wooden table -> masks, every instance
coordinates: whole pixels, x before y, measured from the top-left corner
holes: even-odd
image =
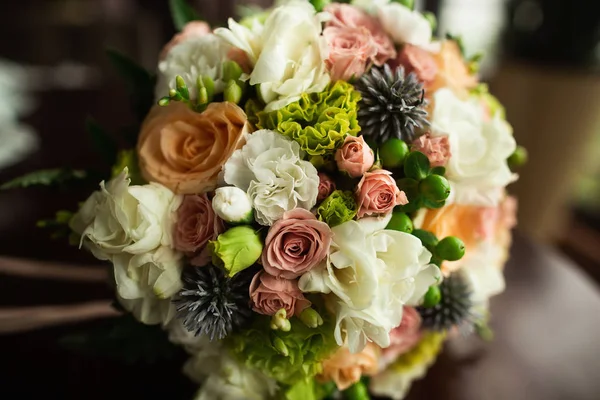
[[[449,343],[438,361],[425,378],[415,384],[409,396],[410,400],[430,399],[459,400],[593,400],[600,398],[600,346],[597,338],[600,331],[600,293],[597,287],[573,265],[550,249],[536,245],[517,234],[512,251],[512,258],[507,267],[507,291],[492,302],[493,321],[496,337],[492,343],[486,344],[476,339],[460,339]],[[65,399],[150,398],[189,399],[196,388],[179,374],[180,359],[153,366],[127,366],[112,361],[72,354],[56,345],[56,340],[74,327],[63,327],[3,338],[0,343],[0,386],[4,393],[11,393],[22,398],[44,397]],[[3,300],[6,293],[35,294],[49,285],[64,298],[75,296],[82,299],[87,288],[65,284],[30,282],[2,277],[0,287]],[[93,296],[100,297],[110,294],[107,289],[93,287]]]

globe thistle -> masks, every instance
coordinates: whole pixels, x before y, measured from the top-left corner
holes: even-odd
[[[235,329],[243,325],[251,315],[251,311],[249,303],[249,285],[255,271],[251,268],[237,274],[232,278],[228,278],[222,269],[212,265],[192,268],[184,272],[183,279],[184,285],[174,301],[178,315],[183,321],[184,328],[198,336],[205,335],[212,340],[225,338]]]
[[[477,318],[473,310],[473,303],[471,299],[471,289],[460,274],[453,274],[445,279],[439,287],[441,292],[441,299],[439,303],[432,307],[419,307],[417,308],[422,318],[423,327],[433,331],[444,332],[457,325],[462,330],[468,330],[472,329],[474,323]]]
[[[356,89],[362,94],[362,99],[359,103],[358,117],[361,128],[361,134],[381,143],[391,138],[398,138],[408,143],[412,143],[420,134],[424,127],[428,126],[426,106],[427,102],[424,98],[424,89],[414,73],[406,75],[402,66],[398,67],[393,71],[387,64],[380,68],[373,68],[357,82]]]

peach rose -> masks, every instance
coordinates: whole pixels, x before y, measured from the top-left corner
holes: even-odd
[[[447,40],[442,43],[441,51],[433,56],[438,67],[438,72],[433,82],[426,86],[426,92],[432,94],[439,89],[446,87],[450,88],[460,99],[467,99],[469,96],[469,90],[475,88],[478,83],[477,77],[471,74],[458,45],[455,41]]]
[[[421,323],[421,317],[415,308],[405,306],[403,309],[402,323],[390,332],[390,346],[382,350],[382,359],[386,365],[387,364],[394,362],[398,357],[413,348],[420,340],[422,336],[422,332],[420,331]]]
[[[160,60],[164,60],[171,49],[177,45],[181,43],[190,39],[203,36],[209,34],[211,31],[210,25],[203,21],[193,21],[186,24],[181,32],[175,35],[163,48],[160,54]]]
[[[447,136],[433,137],[428,133],[420,137],[412,143],[412,149],[420,152],[426,155],[428,158],[432,167],[444,166],[451,156],[449,140]]]
[[[379,348],[372,343],[368,343],[360,353],[354,354],[345,346],[340,348],[333,356],[322,363],[323,369],[322,373],[316,377],[322,382],[334,381],[339,390],[345,390],[361,379],[362,375],[375,375],[379,369]]]
[[[311,303],[303,295],[299,288],[296,280],[291,280],[273,277],[263,270],[255,275],[251,283],[249,291],[253,310],[259,314],[268,315],[273,315],[281,309],[285,309],[289,319],[295,314],[298,315],[305,309],[310,307]]]
[[[234,151],[242,146],[244,135],[248,130],[248,123],[245,113],[234,103],[211,103],[203,113],[193,111],[183,103],[174,102],[165,107],[155,106],[147,117],[142,126],[137,148],[139,157],[140,168],[145,179],[149,181],[161,183],[176,193],[181,194],[203,193],[215,189],[222,166],[230,157]]]
[[[364,74],[368,61],[372,59],[377,53],[376,45],[371,36],[370,32],[364,28],[347,28],[329,27],[324,30],[323,35],[329,47],[329,56],[325,62],[330,72],[332,81],[343,80],[347,81],[360,78]]]
[[[365,216],[389,214],[393,210],[395,206],[408,204],[408,200],[405,193],[398,188],[395,181],[392,177],[391,172],[383,170],[377,170],[373,172],[368,172],[364,174],[356,189],[356,195],[358,206],[358,219]]]
[[[212,204],[206,193],[201,195],[186,195],[177,211],[177,221],[174,228],[173,240],[174,248],[193,257],[191,262],[194,265],[200,266],[205,265],[210,261],[210,256],[203,251],[210,240],[215,240],[220,233],[224,232],[225,228],[223,221],[216,216],[212,208]]]
[[[430,85],[434,80],[438,71],[438,66],[432,54],[423,48],[409,44],[405,44],[402,49],[397,58],[390,63],[390,66],[394,69],[399,66],[403,66],[407,74],[413,72],[414,72],[420,81],[424,82],[425,86]]]
[[[354,29],[355,28],[366,28],[369,32],[376,47],[376,53],[372,60],[376,66],[381,66],[388,60],[396,57],[396,50],[393,42],[381,27],[377,19],[369,15],[359,8],[347,4],[333,3],[325,7],[324,11],[330,14],[331,18],[327,23],[326,27],[333,27]]]
[[[336,189],[336,185],[334,181],[327,175],[323,173],[318,173],[319,181],[317,203],[321,202],[331,195]]]
[[[341,148],[336,151],[335,156],[335,160],[340,171],[346,173],[351,177],[356,178],[361,176],[373,166],[374,160],[374,154],[362,136],[357,137],[351,136],[347,136]]]
[[[318,220],[310,211],[303,209],[296,209],[284,213],[282,218],[274,223],[269,230],[262,255],[262,264],[266,272],[273,276],[289,279],[294,279],[307,272],[314,267],[327,256],[331,242],[332,236],[331,230],[327,224]]]

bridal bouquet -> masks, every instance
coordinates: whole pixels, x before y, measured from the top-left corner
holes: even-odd
[[[181,1],[170,2],[180,31],[162,50],[155,76],[113,51],[110,59],[128,79],[140,125],[119,139],[132,143],[119,152],[99,125],[90,120],[88,127],[114,167],[75,214],[60,213],[56,223],[68,224],[76,243],[110,264],[118,305],[142,324],[161,326],[172,341],[190,353],[183,372],[200,385],[195,399],[366,399],[370,394],[402,399],[413,381],[423,376],[449,335],[475,333],[490,337],[488,300],[504,290],[503,268],[515,219],[515,200],[504,189],[517,178],[513,170],[523,159],[501,105],[476,78],[479,56],[466,57],[458,37],[433,38],[433,17],[413,10],[411,1],[357,0],[351,4],[291,0],[215,29],[197,18],[190,6]],[[36,173],[4,185],[10,187],[90,177],[84,172],[61,169]]]

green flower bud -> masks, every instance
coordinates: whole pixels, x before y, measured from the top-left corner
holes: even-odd
[[[307,326],[310,328],[317,328],[323,324],[323,320],[321,316],[318,312],[311,308],[306,308],[299,316],[300,320]]]
[[[251,266],[258,260],[262,253],[263,245],[261,237],[259,233],[251,227],[243,225],[231,228],[224,233],[218,236],[217,240],[210,242],[211,247],[215,264],[222,265],[228,273],[229,277],[232,277],[239,272]]]
[[[234,80],[230,80],[227,85],[224,91],[224,97],[225,101],[231,102],[237,105],[241,100],[243,93],[242,89]]]
[[[522,166],[527,163],[528,157],[528,153],[526,149],[522,146],[518,146],[514,153],[508,158],[508,163],[510,168],[514,170]]]
[[[181,76],[177,75],[176,78],[176,86],[177,90],[181,95],[184,99],[189,100],[189,91],[186,84],[184,80]]]
[[[319,12],[323,11],[324,8],[331,3],[331,0],[310,0],[310,2],[313,6],[317,12]]]
[[[440,288],[437,286],[430,286],[426,294],[425,295],[423,303],[423,307],[430,308],[436,306],[441,300],[442,296]]]
[[[353,400],[369,400],[370,396],[366,384],[361,381],[359,381],[343,392],[344,399]]]
[[[403,232],[410,233],[414,230],[413,222],[407,214],[403,212],[394,211],[391,219],[386,228],[386,229],[398,231]]]
[[[328,197],[323,201],[317,210],[317,217],[322,221],[326,222],[330,227],[334,227],[348,221],[352,220],[356,216],[358,208],[353,193],[349,191],[336,190]]]
[[[433,203],[440,203],[445,201],[449,197],[450,193],[450,186],[448,181],[445,177],[438,175],[433,174],[428,176],[423,180],[419,184],[419,193],[423,196],[426,201]]]
[[[464,256],[465,252],[465,246],[462,240],[458,238],[453,236],[449,236],[440,241],[435,247],[435,255],[443,260],[454,261],[460,260]]]
[[[379,150],[379,154],[383,165],[386,168],[397,168],[401,167],[404,163],[404,161],[410,152],[408,145],[403,141],[397,138],[391,138],[382,145]]]
[[[289,350],[282,339],[276,336],[273,340],[273,346],[277,351],[277,352],[286,357],[290,356],[289,355]]]
[[[158,105],[161,106],[168,106],[170,103],[170,97],[166,96],[164,97],[163,97],[158,101]]]
[[[237,81],[242,75],[243,71],[239,64],[234,61],[228,60],[223,63],[223,81],[227,82],[231,80]]]
[[[291,323],[287,318],[287,314],[285,309],[279,309],[273,316],[271,320],[271,324],[270,326],[272,330],[280,330],[284,332],[289,332],[291,329]]]
[[[430,12],[424,12],[423,15],[424,18],[430,23],[432,31],[435,31],[437,27],[437,19],[434,13]]]

